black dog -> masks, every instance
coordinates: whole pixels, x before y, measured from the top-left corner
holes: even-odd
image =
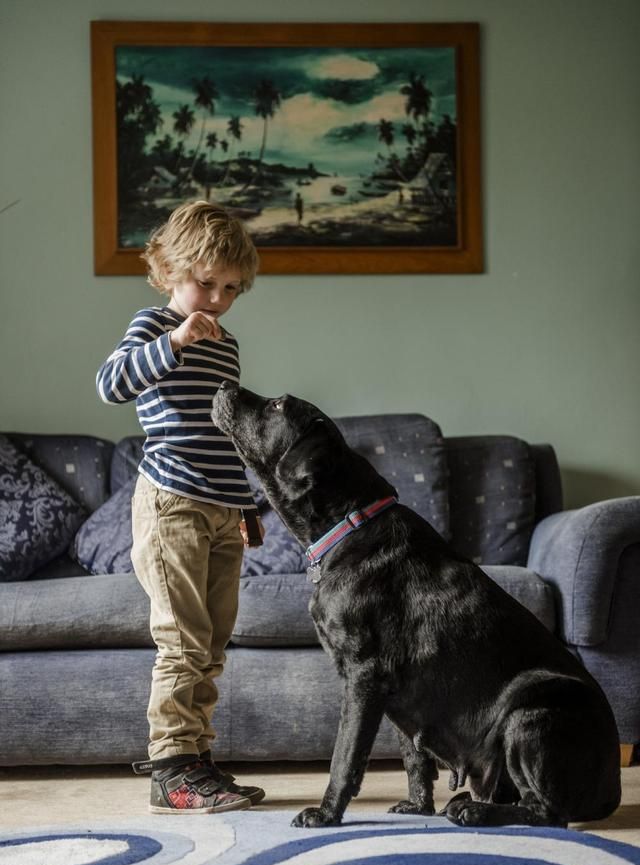
[[[410,796],[390,810],[402,813],[434,814],[433,787],[438,761],[451,769],[453,778],[468,776],[472,792],[455,795],[442,812],[453,822],[465,826],[491,826],[507,824],[555,825],[606,818],[620,803],[619,744],[614,716],[600,687],[567,649],[532,615],[471,562],[457,554],[425,520],[402,504],[393,504],[331,548],[321,560],[310,610],[322,645],[332,657],[345,684],[340,724],[331,764],[330,781],[319,808],[306,808],[294,819],[294,826],[338,825],[351,798],[357,795],[380,722],[385,713],[397,728]],[[317,541],[352,512],[396,494],[392,486],[347,445],[334,423],[311,404],[289,396],[268,400],[225,381],[213,401],[213,418],[260,480],[270,501],[305,548]]]

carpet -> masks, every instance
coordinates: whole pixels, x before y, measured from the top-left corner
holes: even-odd
[[[58,826],[0,836],[0,865],[171,865],[280,865],[335,865],[342,862],[351,865],[525,865],[605,865],[640,864],[640,848],[571,830],[512,827],[482,830],[457,828],[443,818],[421,818],[400,815],[349,813],[342,827],[309,830],[295,829],[288,825],[296,812],[256,810],[212,816],[148,816],[112,824],[96,822],[90,826]]]

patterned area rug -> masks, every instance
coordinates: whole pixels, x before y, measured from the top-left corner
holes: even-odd
[[[506,828],[481,830],[459,829],[443,818],[420,818],[397,815],[352,813],[341,827],[317,830],[294,829],[289,825],[296,811],[252,811],[213,816],[153,816],[117,823],[54,827],[0,836],[0,865],[167,865],[178,862],[182,865],[332,865],[339,863],[387,865],[533,865],[618,865],[640,862],[640,848],[587,834],[557,829]]]

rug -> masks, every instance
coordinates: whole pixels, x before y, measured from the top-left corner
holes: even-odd
[[[116,823],[52,827],[0,836],[0,865],[171,865],[281,865],[336,865],[343,862],[352,865],[521,865],[605,865],[640,864],[640,848],[571,830],[512,827],[482,830],[457,828],[444,818],[422,818],[392,814],[348,813],[343,826],[327,829],[294,829],[289,825],[296,812],[257,810],[212,816],[149,816]]]

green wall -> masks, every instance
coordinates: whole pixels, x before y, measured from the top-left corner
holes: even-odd
[[[486,274],[463,276],[264,276],[228,315],[227,324],[241,342],[244,384],[266,394],[290,392],[314,401],[330,414],[418,411],[437,419],[445,434],[506,433],[555,445],[561,463],[569,506],[640,491],[639,325],[640,215],[640,4],[635,0],[353,0],[316,2],[183,0],[177,5],[142,0],[57,0],[0,0],[1,209],[17,201],[0,215],[0,388],[2,429],[38,432],[80,432],[115,438],[139,431],[133,406],[105,407],[95,395],[94,375],[137,309],[159,297],[140,277],[94,277],[92,259],[92,185],[89,27],[90,19],[181,20],[480,21],[482,28],[483,165]]]

